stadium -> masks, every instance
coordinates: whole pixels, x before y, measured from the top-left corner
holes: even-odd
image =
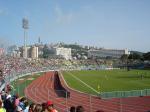
[[[84,63],[81,61],[75,61],[77,62],[62,60],[53,60],[41,61],[33,63],[24,59],[12,58],[8,57],[1,61],[11,60],[9,64],[13,66],[9,66],[4,73],[5,78],[1,79],[1,90],[10,91],[11,95],[18,94],[21,96],[25,96],[29,101],[37,104],[41,104],[49,100],[51,100],[58,111],[63,112],[69,111],[70,107],[75,106],[82,106],[86,112],[95,112],[99,111],[106,112],[145,112],[149,110],[149,106],[150,100],[149,96],[150,94],[149,81],[150,75],[149,77],[150,71],[148,70],[138,70],[132,69],[129,71],[126,69],[110,69],[102,67],[95,62],[91,60],[85,61],[84,59]],[[7,85],[9,85],[11,89],[8,89]],[[63,63],[67,63],[66,65]]]
[[[150,6],[150,1],[146,0],[64,0],[15,0],[0,0],[0,23],[1,27],[0,32],[0,112],[150,112],[150,48],[148,47],[150,44],[149,32],[150,28]]]

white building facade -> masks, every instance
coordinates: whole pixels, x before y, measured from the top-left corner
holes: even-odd
[[[31,58],[35,59],[38,58],[38,47],[34,46],[27,46],[29,47],[25,47],[25,50],[23,46],[22,48],[23,48],[22,52],[23,50],[23,58]]]
[[[38,58],[38,47],[34,46],[31,48],[31,58]]]
[[[23,47],[23,58],[27,58],[28,56],[28,48],[27,47]]]
[[[5,50],[2,48],[0,48],[0,56],[4,55]]]
[[[56,48],[56,55],[60,55],[61,56],[67,60],[72,59],[71,50],[71,48],[66,48],[60,47],[62,48]]]
[[[18,50],[14,50],[11,54],[12,57],[15,57],[20,58],[21,56],[21,52]]]
[[[126,55],[130,54],[128,50],[128,49],[119,50],[117,49],[102,49],[98,50],[89,50],[88,53],[88,58],[93,58],[97,57],[102,58],[110,57],[115,58],[119,58],[124,54],[128,54]]]

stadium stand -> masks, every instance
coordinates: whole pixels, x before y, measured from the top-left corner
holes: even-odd
[[[52,59],[44,60],[46,59],[34,60],[29,60],[21,58],[2,57],[0,60],[0,66],[2,73],[0,80],[0,87],[1,95],[0,95],[3,103],[0,105],[0,109],[2,109],[2,104],[5,103],[4,107],[5,107],[7,111],[20,111],[28,109],[31,112],[30,110],[34,111],[36,106],[37,106],[36,110],[40,111],[42,106],[42,110],[46,110],[48,106],[46,102],[50,100],[54,104],[54,108],[55,108],[60,112],[68,112],[70,108],[70,107],[74,106],[76,107],[80,105],[84,108],[85,112],[94,112],[98,111],[105,112],[145,112],[149,110],[150,110],[150,98],[149,96],[141,97],[121,98],[101,99],[98,97],[83,93],[80,92],[72,89],[67,86],[61,74],[61,73],[56,72],[52,71],[49,70],[71,70],[94,69],[98,69],[105,68],[106,68],[110,65],[106,65],[106,63],[100,60],[73,60],[75,61],[67,60],[68,61],[61,59]],[[26,97],[21,98],[17,101],[17,96],[11,94],[8,92],[12,89],[9,89],[9,91],[5,90],[6,94],[1,90],[4,90],[6,85],[11,83],[10,82],[29,73],[39,72],[40,71],[49,71],[51,72],[47,72],[39,77],[38,79],[33,81],[30,85],[26,87],[25,92]],[[27,98],[31,100],[34,104],[33,104],[29,106]],[[6,102],[10,102],[9,103],[11,107],[6,107],[8,106]],[[1,111],[5,112],[5,110]],[[36,105],[39,104],[41,105]]]

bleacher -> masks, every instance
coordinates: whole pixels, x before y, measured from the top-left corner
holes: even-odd
[[[101,99],[100,97],[87,94],[74,90],[68,87],[61,76],[62,75],[56,75],[55,72],[48,72],[44,75],[43,75],[36,80],[28,86],[25,90],[25,94],[28,99],[37,104],[46,102],[47,100],[51,100],[54,104],[56,108],[59,112],[64,112],[68,111],[71,106],[76,106],[81,105],[85,108],[85,112],[95,112],[99,110],[103,111],[104,112],[145,112],[149,110],[150,110],[150,97],[148,96],[141,97],[119,98]],[[68,61],[61,59],[51,59],[47,60],[43,59],[37,60],[26,60],[22,58],[16,58],[6,57],[0,59],[0,66],[3,71],[3,76],[1,76],[0,87],[0,91],[1,91],[5,88],[6,82],[9,83],[19,77],[26,76],[24,75],[28,74],[41,71],[58,70],[69,70],[96,69],[94,68],[102,69],[108,66],[106,63],[100,60],[68,60]]]

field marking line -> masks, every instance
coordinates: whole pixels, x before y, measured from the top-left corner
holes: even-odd
[[[79,81],[92,90],[98,94],[100,93],[89,85],[87,84],[83,81],[75,76],[70,72],[66,72],[68,73],[74,78]]]

